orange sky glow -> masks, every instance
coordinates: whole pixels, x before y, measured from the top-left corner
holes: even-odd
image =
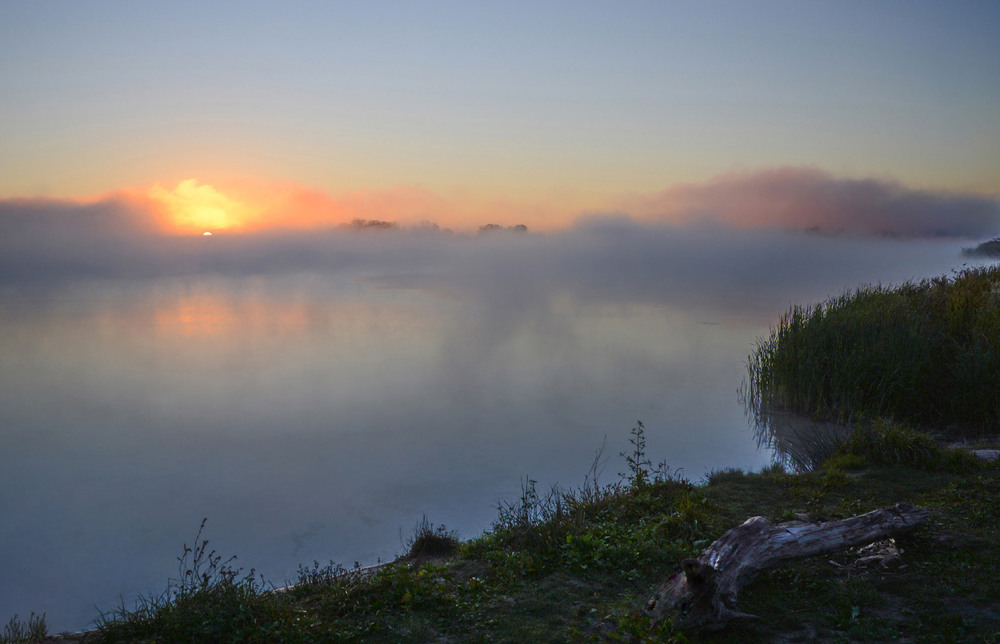
[[[378,190],[368,190],[336,195],[292,183],[257,180],[234,181],[223,184],[205,183],[193,178],[181,181],[174,185],[157,183],[147,188],[137,188],[123,191],[132,198],[147,202],[163,230],[173,234],[203,234],[207,232],[249,233],[268,230],[336,227],[357,219],[391,221],[403,226],[416,226],[429,223],[457,230],[474,230],[485,224],[492,223],[508,226],[524,223],[534,230],[566,227],[584,207],[578,200],[557,196],[549,202],[523,203],[458,194],[443,196],[421,188],[402,186]]]
[[[972,236],[992,233],[998,195],[986,193],[955,193],[916,189],[891,179],[842,177],[812,166],[787,166],[726,173],[700,183],[677,183],[658,191],[623,193],[599,198],[568,192],[547,194],[519,200],[498,198],[460,191],[436,192],[411,185],[336,193],[288,182],[255,179],[204,181],[194,178],[127,189],[70,200],[80,203],[126,200],[140,227],[151,218],[160,234],[205,236],[338,228],[358,220],[391,222],[404,229],[434,226],[460,233],[472,233],[488,223],[508,227],[523,224],[535,233],[570,228],[583,217],[624,215],[634,220],[677,226],[719,225],[738,228],[772,227],[872,234],[926,235],[949,234]]]

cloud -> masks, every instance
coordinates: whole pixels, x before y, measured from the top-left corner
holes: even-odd
[[[871,178],[861,179],[838,178],[819,169],[800,167],[783,167],[754,172],[729,173],[704,183],[677,185],[657,194],[627,199],[623,205],[626,211],[640,216],[682,224],[709,222],[742,228],[759,227],[778,227],[834,233],[912,237],[948,237],[979,238],[994,235],[1000,230],[1000,205],[995,198],[980,195],[913,190],[897,182]]]

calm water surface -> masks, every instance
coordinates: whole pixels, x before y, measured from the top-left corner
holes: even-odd
[[[771,454],[758,449],[737,397],[748,351],[789,303],[822,298],[864,281],[894,281],[934,274],[960,264],[955,245],[882,242],[865,246],[803,238],[778,243],[770,238],[736,264],[688,253],[677,266],[625,253],[631,259],[577,271],[571,252],[530,239],[517,249],[500,244],[412,269],[396,264],[332,270],[75,281],[0,290],[0,540],[0,617],[46,611],[51,631],[86,627],[100,610],[164,588],[184,542],[191,543],[203,516],[211,544],[279,585],[312,560],[367,564],[394,557],[422,515],[471,538],[490,525],[498,500],[514,498],[526,474],[543,484],[579,485],[597,449],[607,440],[603,482],[616,481],[634,422],[646,423],[649,454],[697,481],[712,469],[730,466],[754,469],[770,462]],[[815,244],[821,253],[800,249],[775,259],[781,247]]]

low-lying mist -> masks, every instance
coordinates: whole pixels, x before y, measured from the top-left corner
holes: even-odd
[[[433,224],[354,227],[331,222],[325,227],[312,216],[302,218],[315,224],[307,229],[256,228],[251,234],[217,231],[213,236],[165,234],[155,202],[121,194],[90,203],[41,199],[0,199],[0,286],[52,285],[83,278],[134,279],[212,274],[240,276],[302,272],[364,271],[369,277],[399,286],[485,289],[498,298],[529,297],[555,289],[593,298],[602,294],[707,301],[736,298],[757,302],[836,272],[839,289],[863,281],[906,279],[927,272],[906,257],[934,256],[951,241],[989,238],[1000,232],[1000,203],[992,196],[911,189],[891,180],[838,178],[812,167],[788,167],[723,175],[700,184],[676,185],[660,193],[621,199],[624,214],[582,215],[569,228],[519,234],[487,224],[472,236],[443,231]],[[316,193],[307,206],[345,199]],[[405,221],[406,201],[395,200]],[[343,203],[337,212],[352,213]]]
[[[263,276],[306,272],[360,276],[388,287],[456,291],[481,298],[484,304],[500,312],[529,308],[560,292],[587,301],[650,301],[775,313],[799,298],[830,295],[862,283],[903,281],[952,268],[960,250],[961,238],[936,236],[897,236],[823,233],[770,227],[739,228],[716,221],[710,224],[654,222],[621,215],[596,215],[581,218],[569,229],[539,233],[492,232],[461,236],[429,227],[380,231],[337,228],[240,234],[220,232],[210,237],[162,235],[124,204],[112,201],[82,206],[61,202],[0,202],[0,287],[16,289],[53,287],[86,279],[136,280],[185,276]]]

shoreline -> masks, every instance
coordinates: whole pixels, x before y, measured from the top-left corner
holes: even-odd
[[[976,441],[975,443],[963,442],[944,444],[940,446],[949,451],[962,452],[972,455],[979,461],[988,464],[1000,461],[1000,437],[993,436]],[[418,569],[427,561],[415,561],[404,555],[392,561],[357,568],[343,572],[343,578],[358,582],[369,581],[382,571],[391,566],[407,563],[414,564],[409,568]],[[96,628],[86,630],[65,632],[49,635],[39,641],[43,643],[83,644],[99,641]],[[816,472],[785,473],[790,481],[801,480],[817,476]],[[275,594],[285,594],[301,585],[297,583],[269,590]],[[707,480],[697,484],[689,484],[696,490],[700,488],[705,491],[713,484]],[[751,473],[746,476],[768,476],[763,470],[759,473]]]

